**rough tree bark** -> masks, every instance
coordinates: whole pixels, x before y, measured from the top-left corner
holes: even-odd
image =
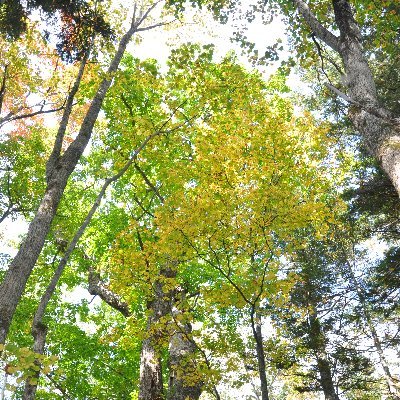
[[[167,400],[198,400],[202,392],[202,388],[203,384],[197,373],[196,357],[197,349],[196,343],[192,340],[190,336],[192,329],[191,324],[187,322],[179,322],[180,318],[175,318],[183,312],[175,308],[172,312],[176,326],[169,343],[169,379]]]
[[[400,196],[400,119],[379,103],[374,79],[363,49],[360,30],[353,16],[350,0],[332,0],[336,23],[339,29],[340,36],[338,37],[333,34],[320,23],[305,2],[301,0],[292,0],[305,21],[311,29],[316,37],[337,52],[342,59],[345,71],[343,78],[348,90],[348,99],[352,105],[349,115],[352,122],[361,135],[371,155],[377,159],[395,187],[396,191]]]
[[[28,229],[28,233],[23,241],[17,254],[13,260],[0,286],[0,343],[4,343],[16,308],[24,290],[28,279],[34,267],[42,249],[47,235],[61,199],[69,177],[74,170],[90,139],[93,128],[98,116],[105,96],[112,82],[112,78],[118,67],[127,46],[134,33],[148,28],[139,28],[157,3],[156,3],[137,18],[135,11],[130,28],[121,39],[117,50],[110,64],[105,78],[101,82],[83,121],[76,138],[61,156],[61,148],[66,128],[72,108],[73,98],[76,93],[71,92],[68,101],[70,100],[70,107],[66,106],[51,155],[48,161],[46,171],[47,184],[44,195],[35,216]],[[81,80],[77,79],[76,83],[78,88]]]
[[[162,281],[165,279],[175,278],[177,272],[172,268],[163,268],[160,272],[160,278],[155,283],[153,297],[147,304],[147,308],[150,312],[147,323],[147,335],[142,342],[142,346],[140,362],[140,379],[138,400],[160,400],[164,399],[160,350],[165,339],[166,331],[166,325],[160,321],[165,316],[171,312],[174,290],[169,290],[164,293],[164,285]]]

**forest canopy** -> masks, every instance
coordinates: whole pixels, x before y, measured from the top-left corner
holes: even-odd
[[[400,6],[397,1],[304,0],[192,0],[147,0],[133,3],[70,1],[4,1],[0,5],[0,221],[2,244],[0,251],[0,399],[73,399],[204,400],[211,399],[312,400],[400,400],[399,341],[400,252],[398,248],[400,175],[399,130],[399,50]],[[274,23],[282,29],[275,44],[267,40]],[[169,37],[166,59],[158,58],[164,38]],[[215,38],[229,29],[230,44]],[[152,33],[161,46],[152,49]],[[249,34],[256,25],[258,40]],[[141,47],[151,57],[139,57]]]

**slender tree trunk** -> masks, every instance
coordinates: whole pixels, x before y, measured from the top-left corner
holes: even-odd
[[[396,400],[400,400],[400,391],[399,382],[394,379],[385,356],[382,346],[381,341],[377,332],[367,303],[365,293],[353,272],[353,269],[350,263],[347,260],[348,271],[350,275],[350,279],[352,284],[355,288],[364,316],[364,322],[372,337],[375,349],[378,355],[380,364],[382,368],[384,376],[385,381],[392,399]]]
[[[117,70],[127,45],[137,28],[136,21],[133,21],[130,29],[122,38],[107,73],[107,78],[103,79],[84,119],[77,137],[71,144],[62,156],[59,155],[59,143],[65,132],[58,132],[53,153],[47,166],[47,187],[37,212],[29,227],[28,232],[9,268],[0,287],[0,343],[4,343],[15,311],[26,285],[28,279],[34,267],[42,249],[47,235],[61,199],[69,177],[75,168],[90,139],[93,128],[99,114],[103,100],[111,84],[113,73]]]
[[[258,366],[259,377],[261,385],[261,396],[262,400],[269,400],[268,381],[267,383],[266,368],[265,355],[263,345],[263,340],[261,326],[261,318],[257,314],[253,305],[251,313],[251,325],[254,339],[256,343],[256,350]]]
[[[333,381],[331,366],[326,351],[326,347],[325,336],[322,331],[318,318],[315,313],[309,316],[311,339],[312,345],[317,363],[317,366],[320,378],[320,383],[325,396],[325,400],[339,400],[339,396],[337,395]]]
[[[325,352],[320,352],[316,354],[317,360],[317,366],[320,376],[320,381],[324,394],[326,400],[339,400],[339,397],[336,392],[334,386],[332,378],[331,368]]]
[[[33,351],[42,355],[44,351],[47,330],[47,326],[44,324],[43,319],[49,302],[55,290],[70,257],[80,239],[91,221],[93,216],[99,207],[109,185],[119,179],[128,169],[135,158],[131,158],[119,172],[105,181],[95,201],[80,227],[69,244],[52,277],[39,303],[33,319],[31,331],[34,339]],[[93,269],[89,269],[89,292],[98,295],[107,302],[114,308],[118,310],[126,316],[129,316],[129,309],[127,304],[121,301],[119,297],[101,285],[99,276]],[[34,398],[36,390],[37,384],[31,384],[28,380],[25,387],[24,400],[30,400]],[[134,153],[135,157],[143,147],[143,143]],[[40,374],[39,370],[36,374],[37,379]]]
[[[378,355],[380,362],[382,368],[384,373],[384,377],[390,394],[392,399],[396,400],[400,400],[400,392],[399,383],[394,380],[393,376],[390,371],[390,369],[383,350],[379,337],[370,317],[368,316],[368,311],[366,315],[365,313],[367,325],[369,329],[374,342],[374,346]]]
[[[317,362],[317,366],[320,377],[320,383],[326,400],[339,400],[339,397],[336,392],[334,385],[330,362],[329,362],[326,350],[326,343],[325,336],[321,329],[320,323],[317,316],[315,308],[311,306],[313,310],[309,316],[309,322],[311,345]]]
[[[42,323],[38,323],[32,327],[32,334],[34,338],[34,342],[33,351],[39,354],[44,354],[44,350],[46,341],[47,330],[47,326]],[[27,380],[25,386],[24,393],[22,399],[25,400],[34,400],[37,388],[37,383],[31,383],[30,380]],[[37,381],[40,375],[40,371],[36,371],[34,377]],[[40,367],[40,363],[37,361],[34,362]]]

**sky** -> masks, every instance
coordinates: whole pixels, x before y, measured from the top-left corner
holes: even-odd
[[[211,14],[205,10],[199,11],[188,10],[185,14],[183,24],[172,24],[170,28],[165,29],[161,28],[145,32],[141,34],[143,41],[139,44],[131,44],[129,51],[136,56],[143,58],[155,58],[163,66],[172,48],[188,42],[207,44],[211,43],[215,45],[215,53],[217,57],[222,57],[228,52],[234,50],[237,54],[240,61],[250,69],[251,65],[246,56],[241,54],[241,50],[239,44],[231,42],[232,35],[235,29],[232,23],[221,24],[214,20]],[[249,29],[246,34],[249,40],[255,43],[261,55],[266,46],[274,44],[277,39],[285,40],[284,29],[283,22],[277,17],[269,26],[262,23],[261,18],[257,18],[252,24],[249,24]],[[259,69],[263,73],[267,76],[277,68],[277,65]]]

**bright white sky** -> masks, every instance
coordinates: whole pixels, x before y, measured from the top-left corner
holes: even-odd
[[[141,34],[143,41],[138,45],[133,43],[128,50],[136,56],[142,58],[156,58],[162,66],[168,57],[171,49],[185,43],[189,42],[207,44],[213,43],[215,45],[216,55],[222,57],[229,51],[234,50],[238,55],[241,62],[251,68],[249,63],[246,57],[240,55],[241,50],[238,44],[232,43],[230,39],[234,30],[233,24],[227,24],[223,25],[214,20],[210,13],[204,10],[195,12],[188,10],[185,15],[184,25],[176,26],[165,29],[160,28],[145,32]],[[249,27],[247,34],[248,39],[255,42],[261,54],[263,49],[272,44],[279,38],[285,40],[284,29],[283,23],[278,19],[274,20],[270,25],[264,25],[260,19],[256,19]],[[269,74],[277,67],[268,67],[260,71]],[[153,13],[157,16],[157,10]]]

